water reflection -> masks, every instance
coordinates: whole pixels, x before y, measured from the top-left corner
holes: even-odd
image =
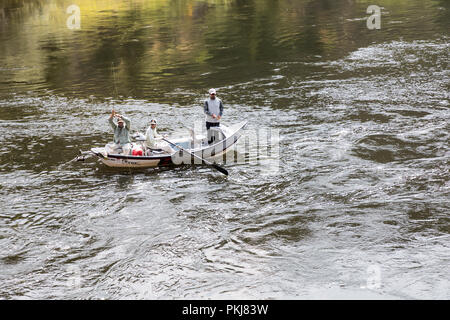
[[[378,4],[385,7],[383,14],[383,28],[378,32],[371,32],[365,27],[366,3],[362,1],[211,1],[110,1],[102,0],[77,2],[81,10],[82,30],[71,30],[65,25],[69,15],[65,12],[71,1],[7,1],[0,4],[1,19],[0,40],[2,44],[0,63],[3,71],[0,80],[3,84],[0,89],[4,95],[12,85],[16,90],[38,90],[47,89],[74,95],[144,97],[167,101],[166,93],[178,88],[199,92],[206,87],[223,86],[234,83],[236,73],[240,80],[258,78],[271,73],[270,62],[327,59],[332,59],[358,47],[376,41],[394,39],[400,30],[404,39],[414,37],[416,28],[423,30],[422,37],[447,30],[448,24],[448,4],[444,1],[413,1],[408,5],[386,0]],[[113,72],[117,75],[117,95],[115,91]],[[421,11],[420,19],[412,15]],[[443,10],[435,10],[438,5]]]

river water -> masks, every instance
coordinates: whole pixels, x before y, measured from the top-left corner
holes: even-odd
[[[205,1],[9,0],[0,1],[0,299],[210,299],[450,299],[449,158],[449,51],[450,3],[444,0],[366,1],[254,0]],[[249,120],[246,136],[240,141],[248,150],[245,162],[223,164],[231,174],[227,177],[204,166],[121,171],[109,169],[94,159],[78,162],[72,161],[79,151],[106,144],[113,136],[106,121],[112,108],[131,117],[133,129],[144,131],[151,117],[158,117],[160,133],[184,135],[184,127],[203,122],[202,103],[210,87],[215,87],[225,106],[223,125]],[[381,7],[380,29],[368,29],[366,8],[373,3]],[[266,143],[274,153],[258,155],[258,148],[267,147],[262,140],[256,146],[249,137],[256,132],[271,132],[275,139]],[[73,3],[80,9],[79,27],[74,11],[66,12]]]

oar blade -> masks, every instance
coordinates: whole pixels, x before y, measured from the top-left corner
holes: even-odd
[[[213,167],[225,175],[227,175],[228,177],[229,174],[227,170],[221,167],[216,164],[212,164]]]

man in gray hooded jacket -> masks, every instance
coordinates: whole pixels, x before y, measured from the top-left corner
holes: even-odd
[[[114,142],[107,145],[108,151],[110,153],[116,153],[113,151],[122,151],[122,154],[127,155],[130,153],[132,147],[131,140],[129,136],[129,132],[131,125],[131,121],[126,117],[115,112],[115,110],[113,109],[109,118],[108,121],[110,125],[114,131]],[[113,118],[117,118],[117,124],[114,123]]]
[[[216,98],[216,89],[210,89],[209,92],[210,97],[205,100],[204,107],[204,111],[206,115],[206,124],[208,143],[211,143],[215,140],[210,130],[211,127],[220,127],[220,120],[223,114],[223,104],[220,98]]]

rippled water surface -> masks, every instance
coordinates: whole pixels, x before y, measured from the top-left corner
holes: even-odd
[[[168,299],[245,298],[304,299],[339,298],[450,299],[450,232],[449,35],[449,1],[377,1],[381,9],[381,30],[369,30],[366,25],[368,1],[143,1],[76,1],[81,10],[81,30],[68,29],[66,8],[74,1],[1,1],[0,5],[0,299]],[[203,121],[202,102],[209,87],[215,87],[225,106],[223,125],[248,120],[247,137],[240,141],[250,149],[246,163],[227,163],[228,178],[205,166],[120,171],[109,169],[92,158],[84,162],[71,161],[79,151],[106,144],[113,137],[106,120],[112,108],[131,117],[134,130],[145,130],[151,116],[159,118],[161,132],[176,135],[186,134],[184,127]],[[278,156],[255,156],[258,147],[248,137],[257,131],[278,133]]]

